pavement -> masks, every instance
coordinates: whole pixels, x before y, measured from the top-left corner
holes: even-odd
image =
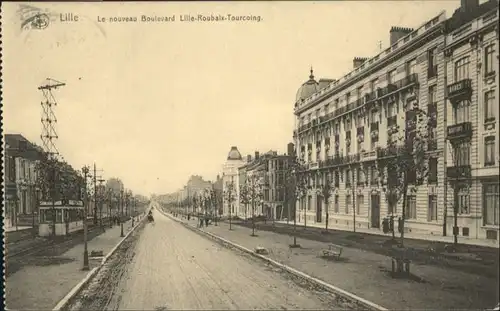
[[[65,295],[85,277],[88,271],[82,271],[84,246],[83,242],[61,254],[51,254],[51,249],[47,249],[47,253],[40,256],[29,258],[29,262],[20,270],[8,277],[5,282],[6,307],[10,309],[23,310],[31,309],[42,310],[52,309]],[[89,256],[92,250],[102,250],[104,255],[111,251],[122,238],[120,235],[120,226],[115,226],[112,228],[107,228],[105,232],[89,241],[88,246]],[[90,270],[100,264],[100,260],[90,260]],[[123,224],[125,232],[131,229],[131,220]]]
[[[415,239],[429,241],[449,243],[453,243],[454,238],[452,234],[447,235],[449,236],[421,234],[405,232],[405,239]],[[475,239],[477,238],[459,236],[458,239],[459,244],[482,246],[486,247],[499,248],[500,246],[500,240]],[[363,228],[356,228],[357,232],[366,234],[384,236],[390,235],[383,233],[382,229],[370,228],[371,229]],[[353,227],[339,226],[329,223],[329,230],[335,230],[351,232],[353,231]],[[325,229],[325,223],[317,223],[308,221],[306,224],[307,227],[311,227]],[[283,224],[292,225],[293,223],[291,220],[290,222],[284,221],[276,221],[276,223]],[[304,226],[304,221],[297,221],[297,226]],[[399,236],[399,232],[395,235]]]
[[[281,274],[267,267],[262,263],[247,255],[239,254],[220,245],[185,228],[180,224],[157,212],[155,212],[155,224],[147,223],[138,240],[133,258],[114,293],[108,300],[112,303],[104,309],[119,310],[250,310],[260,309],[264,310],[291,309],[329,310],[342,308],[353,309],[334,301],[331,294],[313,291],[298,285]]]
[[[233,230],[229,230],[229,224],[220,222],[218,226],[211,225],[202,229],[235,243],[250,249],[254,249],[259,246],[266,248],[269,253],[268,257],[326,282],[389,309],[424,309],[428,310],[463,309],[480,309],[491,308],[499,302],[498,285],[498,275],[487,276],[464,272],[426,264],[411,264],[411,273],[410,279],[394,279],[390,277],[391,261],[389,257],[375,253],[354,248],[344,247],[341,259],[337,261],[325,259],[320,256],[322,249],[327,249],[328,243],[303,239],[297,239],[302,248],[296,249],[289,248],[289,244],[293,243],[293,238],[287,235],[266,231],[256,231],[258,237],[251,237],[252,229],[232,224]],[[193,226],[197,226],[197,220],[184,221]]]

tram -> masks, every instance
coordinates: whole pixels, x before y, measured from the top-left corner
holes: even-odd
[[[67,201],[57,201],[53,203],[51,202],[40,202],[39,213],[39,236],[49,236],[53,235],[53,228],[55,225],[55,236],[64,236],[76,231],[83,230],[84,224],[84,206],[82,201],[74,200],[69,200]]]

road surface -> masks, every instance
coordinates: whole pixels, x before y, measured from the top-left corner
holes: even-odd
[[[281,274],[272,271],[257,261],[225,248],[193,232],[156,211],[155,212],[155,224],[147,224],[137,243],[135,255],[113,298],[107,309],[132,310],[200,310],[215,309],[219,310],[256,309],[332,309],[339,306],[334,304],[332,295],[320,292],[312,292],[284,278]]]

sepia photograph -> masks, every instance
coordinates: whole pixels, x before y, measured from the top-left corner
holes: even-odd
[[[378,1],[347,0],[341,1],[63,1],[3,2],[1,13],[1,57],[3,290],[2,309],[67,311],[122,310],[500,310],[499,285],[500,172],[499,57],[499,0],[408,0]]]

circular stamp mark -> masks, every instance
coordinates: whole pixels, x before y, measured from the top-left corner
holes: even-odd
[[[29,27],[32,29],[44,29],[48,27],[50,22],[50,19],[48,15],[44,13],[38,13],[33,16],[25,20],[22,24],[22,28]]]

